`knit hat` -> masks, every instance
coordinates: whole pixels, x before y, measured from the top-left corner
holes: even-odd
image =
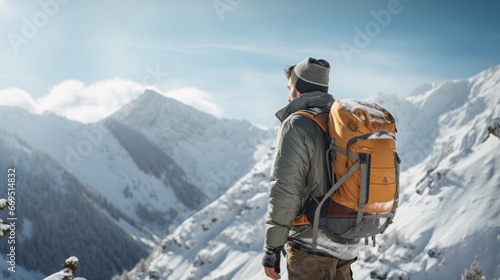
[[[327,93],[328,91],[329,76],[330,66],[326,60],[322,59],[317,59],[309,57],[296,64],[290,76],[291,81],[297,91],[301,93],[305,93],[313,91],[319,91]]]

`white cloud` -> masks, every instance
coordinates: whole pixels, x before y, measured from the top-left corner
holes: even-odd
[[[224,110],[215,104],[213,96],[196,88],[188,87],[172,90],[164,94],[164,95],[168,97],[173,98],[179,101],[194,107],[199,110],[213,115],[219,117],[224,113]]]
[[[33,114],[40,113],[39,109],[35,101],[30,94],[23,90],[18,88],[8,88],[0,91],[0,106],[15,106],[23,108]]]
[[[86,87],[81,81],[73,80],[67,80],[53,87],[47,96],[38,99],[37,102],[41,110],[52,112],[58,115],[66,117],[70,119],[86,123],[99,121],[113,113],[129,102],[142,94],[145,88],[140,84],[128,80],[114,79],[94,83]]]
[[[129,80],[117,79],[94,82],[87,86],[82,82],[77,80],[68,80],[54,86],[46,96],[34,100],[30,94],[23,90],[18,88],[11,88],[0,91],[0,106],[17,106],[23,108],[33,114],[38,114],[47,111],[66,118],[84,123],[96,122],[105,118],[118,110],[124,105],[140,96],[146,88],[144,85]],[[209,113],[215,116],[221,116],[225,111],[216,105],[213,96],[196,88],[180,88],[163,93],[156,89],[162,95],[176,99],[201,111]]]

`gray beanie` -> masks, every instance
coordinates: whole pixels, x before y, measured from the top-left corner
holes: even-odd
[[[309,57],[295,65],[290,77],[292,83],[297,91],[301,93],[305,93],[313,91],[319,91],[327,93],[328,91],[329,78],[330,66],[326,60],[322,59],[317,59]]]

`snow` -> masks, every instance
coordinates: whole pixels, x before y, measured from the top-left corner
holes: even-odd
[[[4,235],[4,231],[6,231],[10,228],[9,225],[5,224],[3,224],[3,220],[1,218],[0,220],[0,237],[3,237]]]
[[[60,271],[60,272],[55,273],[45,278],[42,279],[44,280],[62,280],[65,275],[64,276],[64,272]],[[79,277],[75,277],[74,280],[86,280],[85,278]]]
[[[383,108],[374,105],[363,101],[352,100],[350,99],[346,99],[338,101],[343,109],[349,112],[361,121],[365,121],[365,117],[370,117],[369,121],[372,123],[378,122],[379,123],[391,123],[391,120],[388,120],[383,112],[382,113]]]
[[[66,264],[76,264],[74,263],[78,264],[78,260],[79,261],[77,257],[73,256],[72,256],[67,259],[65,261]]]
[[[396,138],[395,134],[393,134],[389,132],[385,133],[375,133],[369,136],[368,139],[394,139]]]
[[[0,199],[0,209],[4,209],[7,205],[8,204],[8,200],[6,199]]]
[[[46,280],[62,280],[65,276],[69,276],[72,275],[70,271],[69,274],[63,270],[62,270],[58,272],[51,275],[43,279]],[[73,256],[72,256],[67,259],[66,259],[64,264],[67,265],[78,265],[79,260],[78,259],[77,257]],[[73,278],[76,280],[86,280],[85,278],[77,277]]]
[[[500,187],[500,138],[490,132],[489,127],[496,127],[500,112],[500,66],[484,71],[469,79],[446,81],[423,85],[404,98],[392,95],[380,94],[371,99],[390,111],[396,119],[398,127],[398,151],[403,161],[400,183],[401,187],[399,206],[394,222],[385,233],[377,237],[377,247],[362,246],[358,260],[352,266],[355,279],[369,279],[375,277],[386,279],[458,279],[478,255],[480,268],[484,271],[487,279],[500,279],[500,205],[497,200]],[[162,275],[162,279],[266,279],[261,265],[268,186],[268,178],[273,150],[269,144],[266,156],[260,156],[261,160],[254,168],[222,196],[180,225],[175,232],[167,236],[162,247],[153,255],[145,272],[137,274],[138,279],[150,279],[147,274],[153,271]],[[286,279],[286,268],[282,258],[282,279]],[[216,222],[209,221],[216,216]]]
[[[175,232],[163,241],[160,255],[154,259],[149,268],[148,272],[142,276],[146,276],[152,273],[160,275],[165,279],[229,279],[241,274],[240,268],[244,269],[247,262],[253,260],[263,248],[264,215],[267,210],[267,198],[270,164],[273,154],[270,150],[271,143],[275,143],[272,139],[259,148],[256,154],[262,155],[264,150],[268,151],[249,173],[242,178],[230,189],[218,199],[191,217],[178,227]],[[259,267],[259,272],[249,270],[253,276],[263,276],[263,272]],[[242,279],[253,279],[246,275]]]

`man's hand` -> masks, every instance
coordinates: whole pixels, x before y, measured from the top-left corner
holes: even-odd
[[[262,263],[264,267],[265,272],[268,277],[272,279],[279,279],[281,278],[279,274],[280,272],[280,255],[283,248],[283,246],[273,248],[266,246],[264,250],[264,254]]]

